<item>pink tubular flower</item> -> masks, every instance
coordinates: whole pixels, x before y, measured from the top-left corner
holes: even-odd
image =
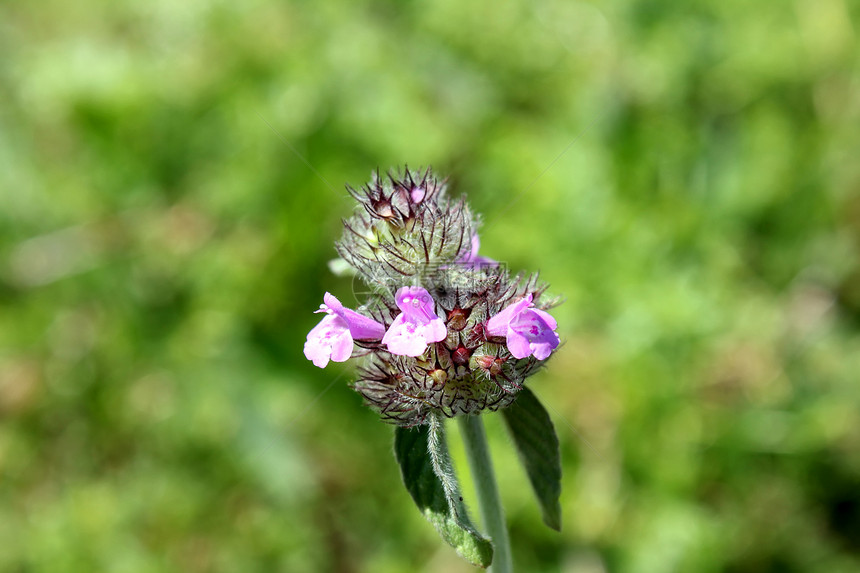
[[[326,312],[326,316],[309,332],[304,348],[304,355],[320,368],[324,368],[330,360],[337,362],[344,362],[351,356],[354,339],[363,339],[367,340],[380,339],[385,331],[384,325],[343,306],[337,298],[326,291],[324,298],[324,302],[316,312]]]
[[[515,358],[520,359],[532,355],[539,360],[545,360],[559,344],[560,340],[556,332],[557,324],[556,320],[544,311],[533,307],[532,301],[533,297],[529,294],[521,300],[511,304],[496,315],[490,318],[486,325],[485,332],[491,336],[506,336],[508,349]]]
[[[471,265],[477,267],[497,266],[498,262],[490,258],[479,255],[478,252],[480,248],[480,240],[477,233],[473,233],[471,239],[471,249],[470,253],[460,258],[457,262]]]
[[[437,342],[446,338],[447,330],[443,321],[435,314],[433,300],[429,294],[424,288],[415,286],[401,288],[396,292],[395,299],[397,306],[402,312],[395,319],[381,340],[387,346],[390,353],[395,354],[416,357],[422,355],[430,342]]]

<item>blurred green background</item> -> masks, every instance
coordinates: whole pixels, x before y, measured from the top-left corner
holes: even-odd
[[[349,364],[316,369],[301,353],[325,290],[354,306],[353,284],[327,271],[342,218],[353,209],[343,184],[362,185],[375,168],[434,166],[484,217],[482,253],[518,269],[537,270],[567,302],[555,311],[565,345],[530,386],[552,410],[564,457],[562,534],[546,529],[497,416],[487,420],[519,570],[533,572],[854,572],[860,570],[860,86],[857,2],[842,0],[731,1],[353,1],[30,2],[11,0],[0,9],[0,572],[472,572],[423,520],[403,487],[391,451],[392,428],[379,422],[349,387]],[[452,442],[469,492],[468,475],[453,425]]]

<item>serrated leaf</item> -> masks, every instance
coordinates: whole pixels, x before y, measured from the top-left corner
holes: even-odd
[[[451,464],[440,421],[434,419],[435,423],[430,426],[423,425],[413,429],[396,428],[394,449],[405,486],[420,510],[436,529],[444,540],[456,550],[458,554],[473,564],[485,568],[491,564],[493,553],[492,543],[477,531],[469,519]]]
[[[558,531],[561,529],[561,508],[559,499],[561,490],[561,470],[559,444],[553,425],[547,412],[533,393],[526,387],[517,393],[516,401],[509,407],[502,410],[503,418],[512,437],[519,457],[524,466],[542,511],[543,521],[550,527]]]

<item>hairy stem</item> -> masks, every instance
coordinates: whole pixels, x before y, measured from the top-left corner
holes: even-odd
[[[510,545],[504,513],[499,495],[482,420],[476,415],[465,415],[457,417],[461,434],[464,442],[468,460],[477,492],[480,512],[484,528],[491,539],[494,549],[493,563],[490,569],[493,573],[512,573],[512,565]]]

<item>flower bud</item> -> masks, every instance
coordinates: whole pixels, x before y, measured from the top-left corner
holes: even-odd
[[[457,331],[461,331],[467,326],[468,313],[466,310],[459,308],[454,308],[448,313],[447,320],[447,324],[449,329]]]

